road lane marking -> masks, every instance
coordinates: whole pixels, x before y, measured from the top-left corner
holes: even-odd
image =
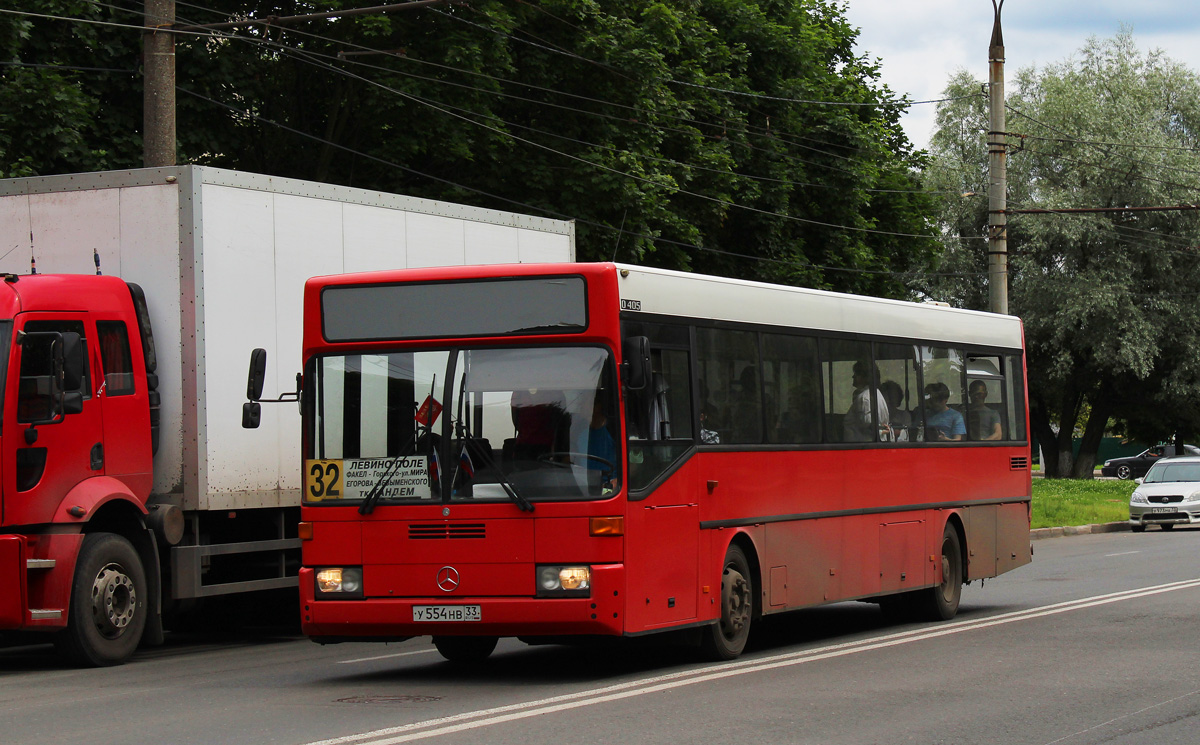
[[[1141,550],[1132,550],[1134,551],[1129,551],[1107,554],[1104,555],[1104,557],[1113,557],[1134,554],[1141,553]]]
[[[409,656],[416,655],[434,653],[436,649],[421,650],[388,654],[363,658],[337,661],[337,664],[348,664]]]
[[[393,745],[599,704],[747,674],[803,664],[1037,618],[1169,592],[1200,587],[1200,578],[1099,595],[972,620],[965,620],[894,633],[883,636],[752,659],[742,660],[641,679],[533,701],[469,712],[346,736],[311,742],[306,745]]]
[[[1127,718],[1135,716],[1159,707],[1179,701],[1183,699],[1195,696],[1200,693],[1200,689],[1166,700],[1156,703],[1138,710],[1109,720],[1105,722],[1046,743],[1046,745],[1053,745],[1075,737],[1079,735],[1088,733]]]

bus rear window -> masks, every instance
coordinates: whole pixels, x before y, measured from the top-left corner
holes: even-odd
[[[587,328],[586,289],[583,277],[535,277],[428,283],[333,286],[324,289],[321,296],[324,338],[331,342],[376,340],[457,338],[486,336],[579,333]]]

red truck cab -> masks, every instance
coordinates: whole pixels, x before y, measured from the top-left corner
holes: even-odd
[[[130,656],[146,631],[162,634],[158,614],[160,582],[157,546],[146,507],[153,480],[155,389],[153,342],[141,290],[115,277],[82,275],[3,275],[0,289],[0,574],[0,628],[52,632],[56,645],[75,661],[93,665],[116,664]]]

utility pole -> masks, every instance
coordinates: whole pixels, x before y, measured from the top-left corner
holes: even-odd
[[[1006,149],[1004,75],[1004,48],[1001,26],[1001,11],[1004,0],[992,0],[994,11],[994,24],[989,49],[989,104],[990,122],[988,136],[989,164],[988,275],[989,283],[989,310],[995,313],[1008,314],[1007,236],[1006,231]]]
[[[279,27],[294,23],[362,15],[377,15],[400,11],[410,11],[433,5],[463,4],[463,0],[410,0],[394,4],[285,17],[270,17],[210,24],[175,26],[175,0],[144,0],[143,82],[144,86],[143,162],[145,167],[176,166],[176,81],[174,36],[176,32],[224,30],[248,26]]]
[[[144,0],[144,11],[143,63],[144,89],[143,163],[144,167],[176,166],[176,131],[175,48],[174,35],[171,30],[175,20],[175,0]]]

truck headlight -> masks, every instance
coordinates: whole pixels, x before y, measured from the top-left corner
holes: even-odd
[[[361,567],[327,567],[318,570],[315,574],[315,597],[320,598],[355,599],[363,598],[363,573]]]
[[[543,565],[536,568],[537,597],[590,597],[591,573],[590,566],[582,565]]]

